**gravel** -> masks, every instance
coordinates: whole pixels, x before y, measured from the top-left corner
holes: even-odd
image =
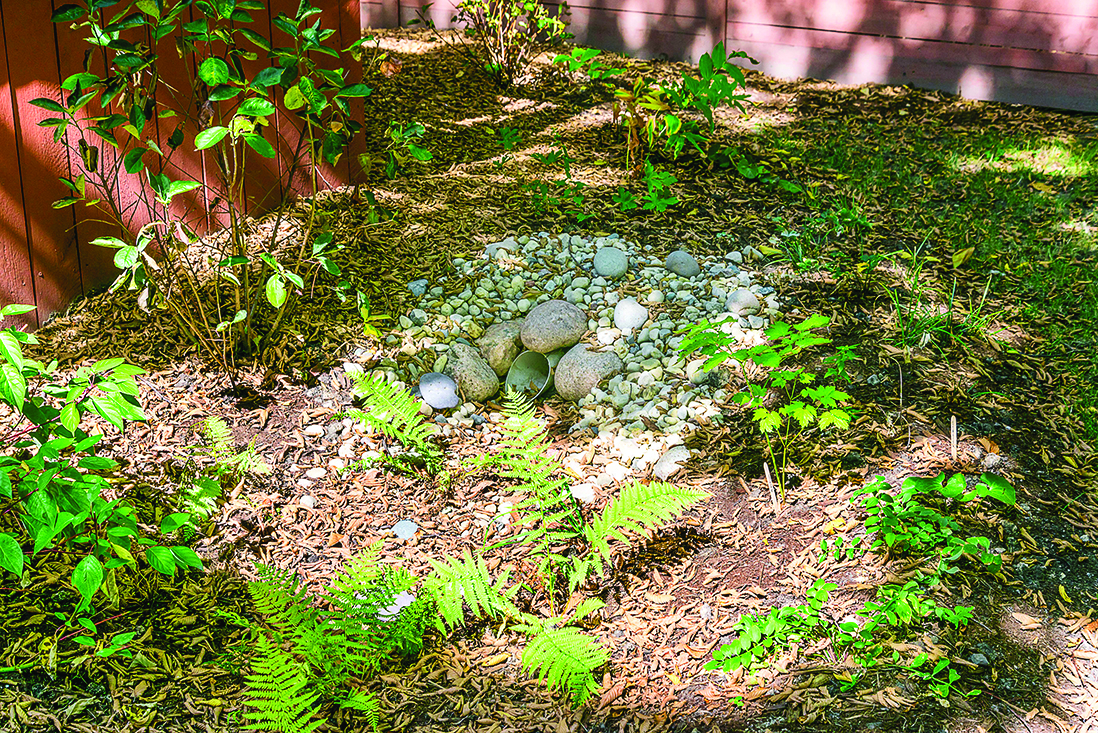
[[[715,241],[708,247],[714,254],[694,256],[682,250],[665,259],[650,245],[628,242],[613,234],[599,237],[543,232],[535,235],[508,237],[487,247],[481,259],[454,259],[454,272],[437,278],[405,315],[410,324],[386,338],[387,347],[404,355],[378,364],[390,381],[413,384],[424,372],[449,370],[456,352],[465,352],[495,324],[511,321],[551,323],[558,333],[546,339],[521,328],[522,344],[547,354],[582,340],[588,354],[613,353],[622,362],[622,372],[603,379],[578,401],[578,418],[571,431],[592,431],[595,442],[618,456],[617,438],[637,441],[637,454],[621,462],[632,470],[650,470],[661,457],[699,424],[715,418],[734,390],[726,389],[727,373],[720,369],[706,374],[694,357],[683,358],[676,350],[682,330],[703,321],[731,320],[721,328],[745,347],[762,341],[761,331],[780,315],[778,298],[770,287],[759,282],[755,268],[763,255],[750,246],[724,253]],[[476,427],[472,417],[485,409],[478,405],[464,406],[435,416],[447,436],[459,425],[489,432],[494,418]],[[639,323],[618,323],[619,306],[645,316]],[[620,261],[623,254],[627,269],[615,279],[604,263],[609,258]],[[494,378],[497,372],[484,363],[485,370]]]

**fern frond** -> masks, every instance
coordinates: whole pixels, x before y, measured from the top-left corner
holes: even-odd
[[[606,663],[609,657],[605,649],[595,640],[574,627],[565,626],[560,628],[546,629],[534,637],[523,651],[522,666],[530,674],[536,674],[539,680],[544,679],[551,689],[563,688],[569,692],[574,706],[582,705],[598,686],[592,672]]]
[[[604,508],[603,512],[583,528],[589,544],[605,561],[609,561],[610,553],[609,541],[613,539],[629,542],[626,533],[640,533],[653,530],[662,524],[679,516],[691,506],[709,496],[707,492],[686,488],[681,488],[665,482],[654,482],[647,485],[632,482],[621,490],[617,498]]]
[[[210,477],[201,475],[195,461],[189,458],[185,465],[180,483],[179,490],[181,501],[181,509],[196,515],[204,520],[209,518],[217,510],[218,504],[222,496],[222,488],[220,482]]]
[[[365,402],[366,410],[349,410],[346,415],[374,429],[417,453],[433,472],[441,466],[441,451],[431,440],[435,432],[435,426],[425,420],[423,415],[419,412],[421,405],[409,392],[390,383],[379,373],[368,373],[360,371],[348,371],[348,375],[352,381],[352,391]]]
[[[259,580],[248,583],[248,589],[257,610],[265,616],[268,623],[285,638],[293,641],[296,651],[312,664],[327,671],[331,671],[333,662],[331,640],[319,618],[319,612],[312,605],[312,600],[296,573],[269,567],[260,564],[256,566]]]
[[[422,647],[424,632],[433,608],[429,595],[420,598],[410,592],[418,580],[406,570],[380,567],[378,561],[382,545],[380,541],[346,563],[342,571],[327,587],[328,598],[334,610],[327,620],[331,632],[341,632],[346,642],[344,652],[349,662],[358,666],[360,672],[371,673],[391,654],[406,656],[418,653]]]
[[[587,598],[580,603],[572,613],[572,622],[578,621],[600,610],[605,606],[605,602],[598,598]]]
[[[210,445],[210,450],[215,454],[223,454],[230,453],[233,448],[233,444],[231,432],[224,420],[214,416],[210,416],[201,423],[199,430],[202,436]]]
[[[245,676],[247,687],[244,692],[245,702],[255,710],[244,712],[244,717],[252,722],[242,729],[272,731],[276,733],[311,733],[326,722],[323,718],[313,720],[314,709],[319,697],[317,692],[308,691],[309,678],[304,668],[262,633],[258,641],[256,652],[251,661],[252,673]]]
[[[380,702],[376,696],[370,693],[359,690],[355,690],[348,694],[346,698],[339,703],[341,707],[355,710],[365,713],[372,731],[375,733],[379,730],[380,718]]]
[[[510,600],[505,590],[508,577],[507,573],[501,574],[494,584],[483,558],[479,554],[475,559],[466,548],[462,558],[446,558],[441,562],[429,559],[435,573],[424,582],[425,590],[431,593],[446,625],[451,629],[463,623],[465,618],[463,603],[467,603],[475,617],[487,616],[494,618],[504,615],[518,615],[518,610]]]
[[[228,456],[220,461],[221,465],[227,470],[237,476],[246,473],[265,475],[271,473],[272,469],[259,455],[256,449],[256,438],[254,435],[247,448],[238,454]]]

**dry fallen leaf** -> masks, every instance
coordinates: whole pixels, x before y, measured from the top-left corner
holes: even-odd
[[[1011,612],[1012,617],[1020,623],[1023,629],[1027,629],[1040,628],[1042,624],[1040,621],[1026,614],[1018,612]]]

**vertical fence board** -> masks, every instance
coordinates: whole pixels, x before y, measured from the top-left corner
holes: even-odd
[[[6,41],[9,28],[3,13],[4,8],[0,5],[0,51],[4,52],[0,60],[0,160],[8,161],[0,180],[0,271],[0,306],[12,304],[36,304],[24,204],[23,182],[17,170],[18,151],[16,141],[15,108],[15,94],[9,75],[9,62],[11,55]],[[37,313],[33,311],[24,315],[0,320],[1,327],[18,326],[33,328],[39,324]]]
[[[62,147],[53,142],[53,129],[39,127],[37,123],[55,114],[28,104],[32,99],[43,97],[56,98],[59,81],[51,18],[52,12],[49,3],[30,2],[26,3],[8,3],[3,7],[9,65],[9,82],[15,98],[14,119],[15,138],[18,151],[18,174],[21,178],[24,195],[23,206],[27,222],[36,302],[40,309],[39,321],[49,313],[63,309],[71,299],[82,292],[78,252],[71,213],[55,210],[51,203],[66,195],[67,191],[57,178],[69,174],[67,157]]]

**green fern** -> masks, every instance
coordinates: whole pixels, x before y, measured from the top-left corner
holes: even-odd
[[[368,722],[373,733],[378,733],[380,722],[380,703],[375,695],[359,690],[351,692],[339,703],[341,707],[365,713]]]
[[[388,382],[382,374],[348,370],[354,394],[363,400],[366,410],[352,409],[343,414],[399,442],[412,452],[411,456],[389,456],[387,462],[401,469],[409,462],[427,469],[432,475],[442,468],[442,453],[433,441],[435,426],[425,420],[420,411],[421,403],[406,390],[399,388]]]
[[[530,640],[522,655],[522,667],[530,674],[536,674],[539,680],[545,679],[551,689],[563,689],[567,691],[574,706],[582,705],[598,687],[592,671],[606,664],[609,658],[605,649],[594,639],[572,626],[553,628],[546,626]]]
[[[231,453],[233,449],[232,436],[226,422],[222,419],[214,416],[210,416],[200,424],[198,430],[209,445],[210,450],[216,454],[223,455]]]
[[[475,457],[468,464],[475,470],[493,468],[500,477],[516,480],[515,490],[529,495],[527,503],[539,506],[538,519],[543,519],[555,510],[571,520],[570,524],[577,525],[581,521],[570,496],[568,479],[562,476],[560,463],[547,455],[548,445],[544,428],[535,418],[533,404],[524,394],[509,390],[504,399],[504,415],[499,446],[494,453]]]
[[[341,632],[347,640],[346,651],[348,662],[354,665],[359,675],[369,675],[376,671],[384,660],[394,655],[405,657],[418,654],[423,644],[423,636],[435,613],[430,594],[415,595],[410,592],[419,581],[406,570],[381,567],[378,563],[383,542],[379,541],[347,562],[338,576],[331,581],[325,593],[334,611],[325,618],[332,631]]]
[[[677,487],[669,483],[655,482],[645,485],[633,481],[621,490],[618,497],[604,508],[603,512],[592,520],[583,530],[591,547],[605,563],[610,559],[610,541],[615,539],[628,543],[627,533],[642,533],[653,530],[659,526],[679,516],[694,504],[708,497],[708,493],[699,490]]]
[[[268,624],[278,632],[281,638],[291,641],[295,652],[303,657],[311,664],[325,671],[325,677],[334,672],[333,665],[340,651],[333,648],[333,639],[327,634],[317,609],[312,606],[312,600],[296,573],[257,565],[258,580],[249,583],[248,589],[256,608],[265,618]],[[331,684],[340,684],[337,674]]]
[[[468,604],[474,617],[496,617],[519,614],[518,610],[509,599],[518,590],[517,586],[509,591],[506,590],[509,573],[503,572],[494,584],[482,556],[478,555],[474,558],[466,549],[462,558],[447,558],[441,562],[429,558],[434,574],[425,580],[424,589],[432,595],[444,622],[451,629],[465,622],[464,604]]]
[[[244,692],[245,702],[255,709],[244,713],[245,718],[252,722],[242,729],[271,731],[275,733],[311,733],[327,721],[323,719],[312,719],[320,694],[306,689],[311,683],[306,669],[267,637],[261,634],[258,640],[256,652],[251,661],[253,673],[245,676],[248,686]]]
[[[534,561],[538,577],[544,585],[551,605],[555,603],[556,579],[562,567],[570,568],[568,574],[570,591],[582,583],[586,575],[583,562],[577,554],[567,555],[554,548],[566,548],[582,535],[583,519],[579,503],[571,496],[569,480],[564,476],[560,463],[548,455],[548,446],[544,428],[535,418],[533,404],[523,393],[509,391],[504,398],[504,419],[499,446],[495,453],[474,458],[468,464],[475,470],[492,469],[501,477],[517,481],[514,490],[522,497],[511,510],[518,516],[514,524],[520,531],[514,535],[492,545],[488,549],[513,544],[523,544],[531,547],[530,557]]]
[[[196,463],[193,459],[188,458],[184,465],[179,487],[179,495],[181,499],[181,509],[198,517],[202,520],[206,520],[213,515],[223,494],[220,482],[208,476],[204,476]]]

